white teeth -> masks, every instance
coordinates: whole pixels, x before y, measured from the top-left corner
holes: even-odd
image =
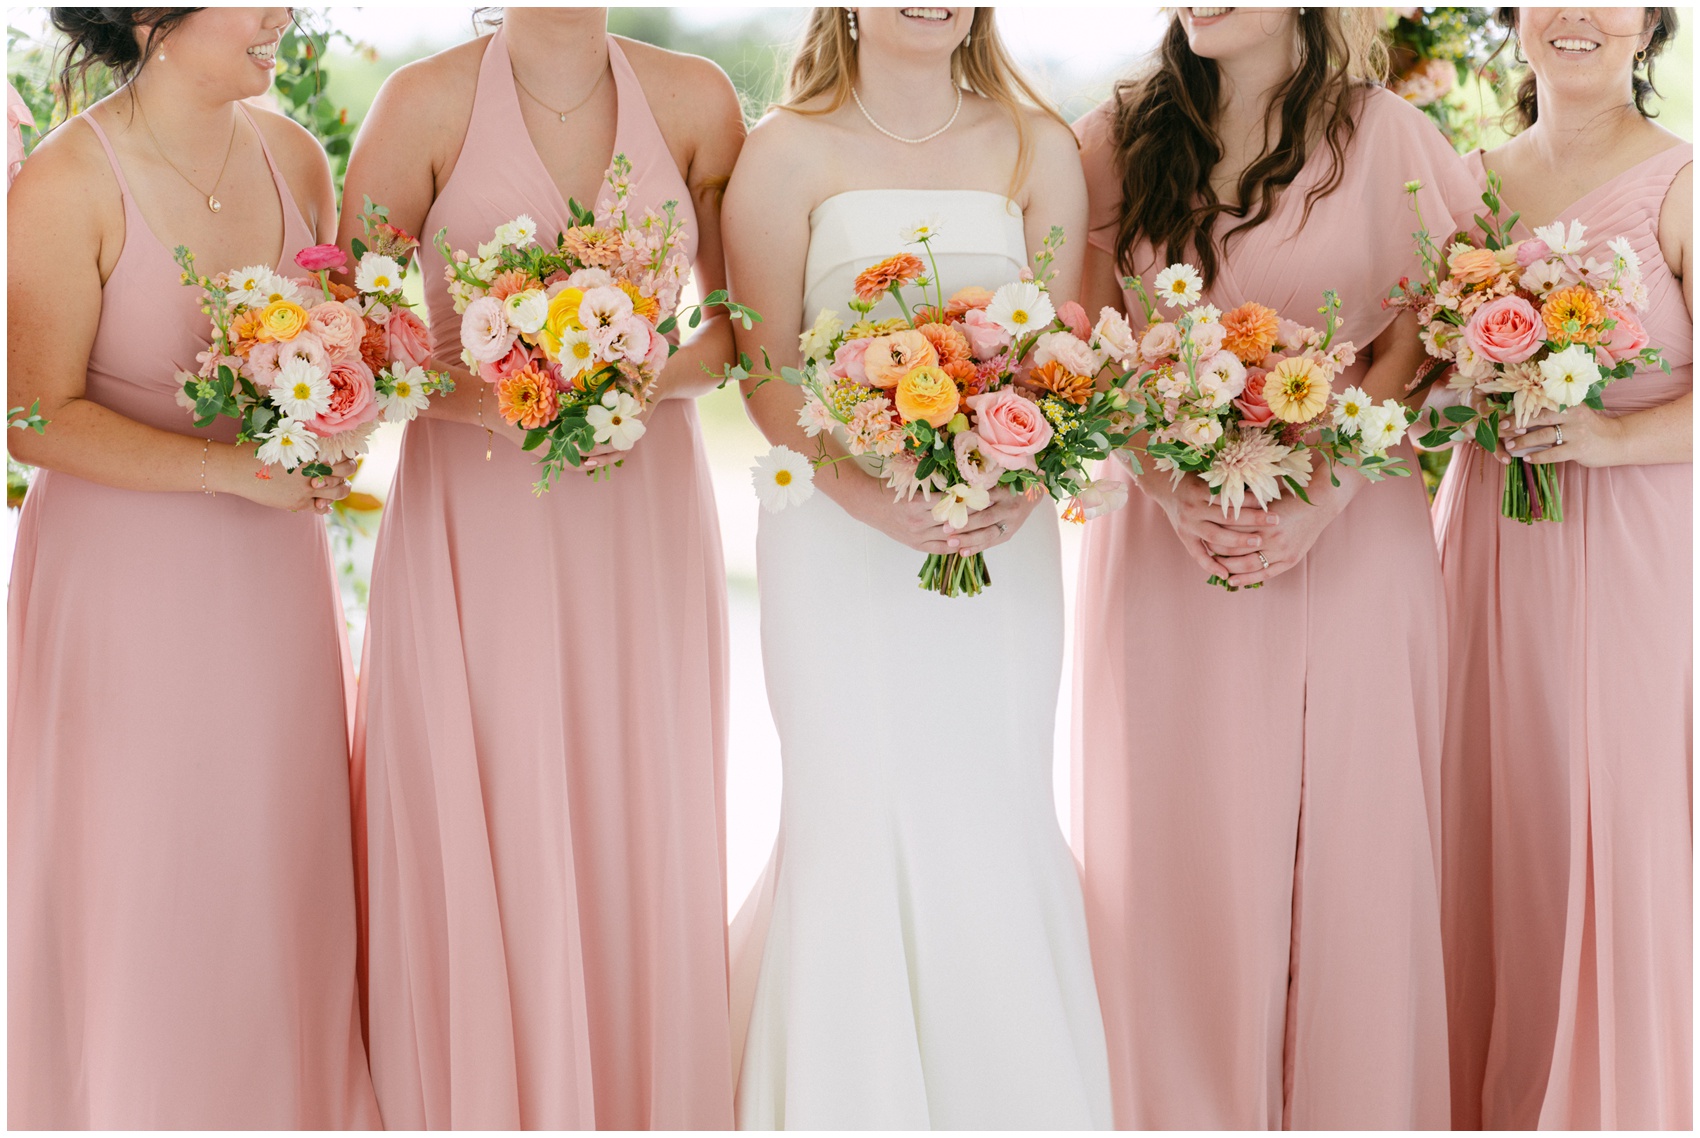
[[[274,62],[278,44],[247,49],[249,55],[263,62]]]
[[[1552,40],[1554,47],[1561,50],[1576,51],[1591,51],[1596,49],[1598,45],[1590,41],[1570,39]]]
[[[906,17],[940,21],[948,21],[951,17],[951,13],[948,9],[928,8],[905,8],[900,10],[900,14]]]
[[[1231,7],[1194,7],[1190,10],[1195,18],[1209,18],[1225,14],[1233,10]]]

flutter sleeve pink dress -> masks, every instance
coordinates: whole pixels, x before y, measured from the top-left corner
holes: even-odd
[[[356,986],[356,920],[343,619],[322,519],[223,495],[120,490],[62,472],[39,471],[22,510],[8,598],[8,1125],[22,1129],[342,1129],[380,1126],[361,1037]],[[229,442],[236,432],[229,418],[199,432],[175,398],[177,369],[195,370],[210,337],[198,299],[132,199],[122,169],[94,118],[83,116],[106,150],[124,204],[124,247],[102,291],[99,325],[88,362],[86,398],[157,429]],[[297,276],[292,258],[315,239],[273,164],[285,225],[277,271]]]
[[[1366,486],[1320,536],[1302,563],[1260,588],[1231,594],[1213,585],[1183,549],[1161,507],[1135,488],[1126,507],[1087,525],[1077,617],[1075,828],[1120,1128],[1444,1128],[1449,1118],[1439,903],[1439,767],[1445,658],[1440,574],[1419,476]],[[1312,321],[1327,288],[1341,295],[1344,338],[1358,345],[1358,361],[1337,383],[1360,383],[1374,339],[1393,318],[1380,301],[1416,265],[1406,181],[1422,180],[1424,217],[1441,230],[1473,191],[1461,162],[1421,112],[1379,88],[1364,94],[1340,184],[1303,216],[1306,192],[1329,172],[1328,152],[1319,146],[1264,223],[1232,240],[1205,299],[1225,312],[1252,299],[1299,320]],[[1112,252],[1122,179],[1113,162],[1107,106],[1078,124],[1091,201],[1093,244]],[[1146,285],[1165,260],[1147,245],[1135,251]],[[1287,497],[1272,507],[1284,518],[1311,507]],[[1115,462],[1105,476],[1129,477]]]
[[[1527,525],[1500,517],[1501,466],[1474,446],[1458,447],[1433,506],[1450,614],[1450,665],[1443,770],[1444,902],[1456,1127],[1471,1129],[1690,1129],[1692,1124],[1692,463],[1587,468],[1571,461],[1558,464],[1565,520]],[[1692,161],[1692,146],[1682,143],[1655,155],[1590,192],[1559,216],[1584,224],[1590,244],[1626,236],[1640,259],[1649,299],[1642,322],[1672,371],[1643,370],[1604,389],[1608,415],[1661,406],[1692,391],[1693,323],[1657,240],[1660,213],[1689,203],[1666,200],[1674,177]]]
[[[474,426],[421,417],[409,426],[375,554],[359,731],[364,737],[369,816],[370,1034],[374,1084],[390,1127],[709,1129],[733,1123],[724,870],[724,754],[727,699],[724,568],[708,469],[693,403],[671,399],[652,411],[646,434],[606,482],[568,470],[544,496],[534,495],[538,457]],[[471,250],[518,214],[530,215],[544,241],[574,224],[522,121],[503,30],[486,46],[465,145],[425,224],[427,238],[446,226],[451,248]],[[612,37],[608,43],[619,106],[616,148],[633,162],[631,199],[637,212],[672,199],[693,232],[691,200],[629,63]],[[460,359],[459,322],[442,280],[443,259],[427,244],[422,256],[434,351],[445,364]]]

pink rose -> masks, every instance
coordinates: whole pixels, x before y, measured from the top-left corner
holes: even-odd
[[[670,357],[671,351],[671,346],[667,338],[650,327],[649,332],[650,342],[648,352],[643,362],[655,373],[659,373]]]
[[[1056,310],[1057,317],[1074,336],[1083,341],[1090,339],[1090,328],[1084,308],[1073,300],[1062,303]]]
[[[1598,346],[1598,353],[1604,356],[1609,362],[1606,366],[1610,367],[1634,357],[1650,343],[1649,336],[1638,318],[1627,309],[1612,308],[1607,311],[1609,316],[1616,321],[1615,327],[1610,330]]]
[[[1142,358],[1148,365],[1162,359],[1173,358],[1179,353],[1180,337],[1178,327],[1169,321],[1150,325],[1140,340],[1140,352]]]
[[[864,364],[864,358],[868,346],[872,341],[871,336],[847,341],[835,351],[833,363],[828,368],[829,374],[861,384],[869,383]]]
[[[423,367],[430,357],[429,333],[423,322],[411,310],[404,308],[392,309],[386,325],[387,335],[387,348],[390,359],[410,367]]]
[[[1523,241],[1518,244],[1515,249],[1516,260],[1519,267],[1525,268],[1537,261],[1543,260],[1550,255],[1550,248],[1544,241],[1537,238]]]
[[[1035,403],[1020,395],[1012,388],[1007,387],[991,393],[968,397],[964,402],[975,414],[974,429],[979,437],[981,453],[1008,469],[1035,469],[1034,455],[1051,441],[1054,431]]]
[[[356,311],[340,301],[326,301],[313,306],[308,313],[308,329],[317,335],[329,356],[335,360],[359,358],[360,345],[365,333],[364,322]]]
[[[304,270],[313,273],[329,270],[340,270],[345,266],[347,258],[341,249],[334,244],[321,244],[302,249],[295,256],[295,263]]]
[[[964,312],[960,328],[968,340],[971,354],[977,359],[985,359],[996,355],[1013,342],[1009,333],[991,321],[983,309],[970,309]]]
[[[1269,424],[1274,418],[1274,414],[1263,396],[1264,383],[1268,372],[1260,367],[1246,368],[1245,386],[1240,396],[1233,401],[1236,408],[1240,411],[1242,420],[1247,425],[1259,427]]]
[[[329,378],[332,388],[329,408],[306,424],[314,433],[324,436],[335,435],[359,426],[376,418],[379,412],[373,374],[363,361],[339,362],[331,367]]]
[[[497,383],[525,369],[532,361],[531,355],[523,344],[517,342],[505,356],[495,362],[479,362],[477,370],[480,379],[488,383]]]
[[[1539,312],[1526,300],[1519,296],[1511,295],[1497,298],[1481,306],[1465,324],[1463,334],[1468,345],[1487,360],[1502,364],[1523,362],[1535,354],[1544,342],[1544,326]]]
[[[471,302],[463,314],[460,331],[462,343],[474,360],[481,363],[499,360],[508,353],[515,341],[516,333],[507,325],[501,301],[492,296],[485,296]]]
[[[1033,366],[1041,366],[1054,360],[1072,374],[1084,376],[1095,376],[1102,366],[1102,361],[1096,352],[1081,339],[1068,332],[1047,332],[1038,338],[1033,356]]]

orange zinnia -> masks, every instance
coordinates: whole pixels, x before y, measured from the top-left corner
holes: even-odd
[[[1083,405],[1090,399],[1094,383],[1093,377],[1072,373],[1056,360],[1051,360],[1030,371],[1030,382],[1037,386],[1077,405]]]
[[[1278,334],[1278,315],[1274,310],[1254,302],[1247,302],[1223,316],[1221,320],[1224,331],[1223,347],[1234,354],[1242,363],[1252,366],[1261,362],[1274,347]]]
[[[540,283],[521,270],[508,270],[499,274],[492,280],[488,293],[499,300],[505,300],[511,296],[529,289],[541,287]]]
[[[969,393],[967,389],[972,385],[977,375],[977,368],[970,360],[957,360],[943,363],[938,366],[950,376],[965,393]]]
[[[506,422],[519,425],[528,430],[544,427],[555,418],[557,407],[556,389],[552,380],[533,366],[529,366],[497,383],[498,410]]]
[[[579,226],[563,231],[560,237],[560,248],[586,266],[606,268],[618,263],[623,242],[619,233],[613,230],[594,226]]]
[[[1600,325],[1606,317],[1604,306],[1593,289],[1582,283],[1552,292],[1542,305],[1541,311],[1547,338],[1553,341],[1593,345],[1598,342],[1601,334]],[[1573,334],[1565,326],[1573,320],[1577,325],[1579,330]]]
[[[925,263],[913,254],[903,253],[892,256],[865,270],[855,278],[853,289],[859,299],[865,301],[874,301],[885,295],[891,288],[909,284],[920,278],[925,272]]]
[[[957,328],[943,323],[921,323],[914,329],[922,334],[933,346],[941,363],[946,364],[954,362],[968,361],[971,357],[971,350],[965,334]]]

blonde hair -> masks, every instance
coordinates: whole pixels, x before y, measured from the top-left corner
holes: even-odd
[[[1067,121],[1014,62],[998,33],[993,8],[978,7],[971,22],[967,46],[958,46],[951,56],[952,80],[958,87],[1005,107],[1016,125],[1018,144],[1017,160],[1010,185],[1012,194],[1023,184],[1032,162],[1032,147],[1024,111],[1035,108],[1067,129]],[[857,42],[851,38],[848,9],[841,7],[814,7],[787,74],[783,100],[775,108],[809,116],[832,113],[849,101],[858,76]],[[824,96],[826,104],[810,110],[803,105]]]

